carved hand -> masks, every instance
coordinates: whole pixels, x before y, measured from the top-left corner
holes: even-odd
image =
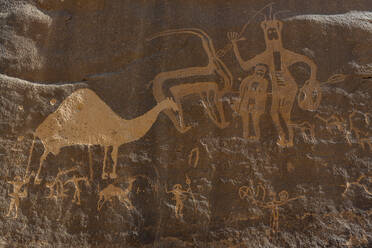
[[[228,39],[233,43],[236,43],[238,41],[245,40],[245,38],[240,36],[240,34],[236,32],[228,32],[227,35]]]

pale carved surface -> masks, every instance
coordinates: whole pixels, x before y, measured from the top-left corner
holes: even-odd
[[[29,3],[0,0],[1,13],[0,46],[0,199],[0,246],[13,247],[324,247],[369,247],[372,239],[372,177],[371,92],[372,58],[370,42],[372,35],[370,3],[356,3],[332,4],[300,1],[248,2],[239,0],[225,3],[195,1],[167,3],[93,0],[89,1],[33,1]]]

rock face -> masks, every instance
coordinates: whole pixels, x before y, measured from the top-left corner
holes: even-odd
[[[372,15],[371,0],[345,1],[298,0],[294,1],[216,1],[42,0],[0,0],[0,247],[340,247],[372,247],[372,241]]]

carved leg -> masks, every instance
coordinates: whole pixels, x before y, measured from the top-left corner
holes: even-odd
[[[183,208],[184,206],[182,202],[181,202],[179,206],[178,214],[182,219],[183,217]]]
[[[34,184],[39,184],[41,183],[41,179],[39,178],[43,163],[46,159],[46,158],[49,153],[49,151],[45,148],[44,147],[44,151],[40,159],[39,168],[36,175],[34,180]]]
[[[18,216],[18,207],[19,206],[15,205],[15,216],[12,218],[16,219]]]
[[[117,178],[116,169],[117,164],[118,148],[117,146],[113,146],[113,150],[111,154],[112,159],[114,163],[113,168],[112,174],[111,172],[110,174],[110,178],[114,179]]]
[[[108,179],[108,173],[105,172],[106,165],[107,155],[108,150],[108,146],[105,146],[104,149],[104,153],[103,166],[102,175],[102,179]]]
[[[19,203],[19,201],[20,203],[19,198],[15,198],[14,201],[14,205],[13,205],[15,209],[15,214],[14,218],[15,220],[18,216]]]
[[[8,212],[6,216],[9,217],[12,210],[13,210],[14,206],[14,199],[12,198],[10,203]]]
[[[249,126],[250,122],[250,114],[248,113],[244,113],[242,116],[243,135],[244,138],[248,140],[249,138],[250,140],[250,130]]]
[[[254,139],[255,141],[259,141],[260,137],[260,121],[261,113],[254,113],[253,112],[252,117],[253,126],[255,134]]]
[[[285,120],[285,122],[288,132],[288,139],[286,143],[287,148],[288,147],[292,147],[293,145],[294,134],[293,125],[292,127],[291,122],[289,118],[290,118],[290,113],[289,116],[285,116],[283,119]]]
[[[222,96],[217,92],[213,91],[214,97],[213,99],[214,105],[220,118],[220,122],[217,121],[217,119],[216,119],[217,123],[216,123],[219,128],[226,128],[230,123],[226,121],[225,117],[224,112],[222,101],[221,102]]]
[[[294,133],[293,126],[291,120],[291,114],[292,108],[294,101],[295,97],[292,97],[288,99],[283,99],[283,104],[284,105],[280,106],[280,113],[283,119],[285,124],[288,131],[288,139],[286,143],[287,148],[288,147],[292,147],[293,145]]]
[[[93,163],[92,156],[91,145],[88,145],[88,149],[89,161],[89,165],[90,177],[90,181],[94,180],[93,179]]]
[[[282,147],[286,146],[286,141],[285,134],[282,128],[279,117],[278,109],[272,109],[271,114],[272,119],[276,128],[278,132],[278,139],[277,144]]]
[[[274,224],[275,229],[275,233],[279,231],[279,212],[278,207],[275,207],[275,215],[274,219],[275,225]]]
[[[76,195],[76,199],[77,205],[80,205],[81,204],[80,199],[80,192],[78,189],[75,193]]]
[[[184,118],[183,113],[181,101],[181,97],[178,96],[174,94],[174,98],[175,102],[177,105],[179,110],[178,115],[179,122],[178,124],[181,131],[180,132],[182,133],[187,132],[190,128],[191,130],[191,126],[185,126]]]

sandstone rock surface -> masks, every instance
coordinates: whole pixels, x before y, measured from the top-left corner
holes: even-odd
[[[368,0],[342,0],[332,1],[308,0],[256,1],[212,1],[49,0],[0,0],[0,247],[335,247],[372,247],[372,2]]]

